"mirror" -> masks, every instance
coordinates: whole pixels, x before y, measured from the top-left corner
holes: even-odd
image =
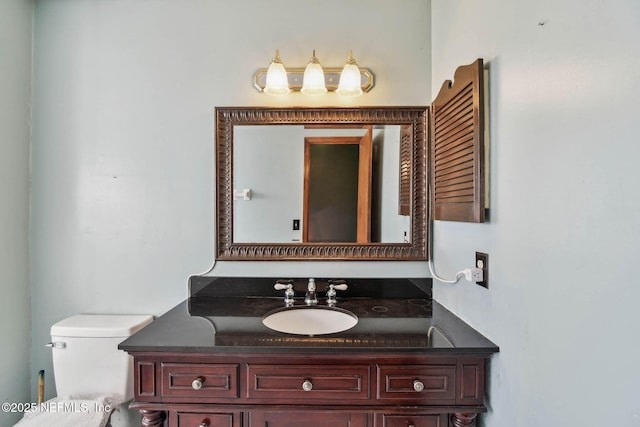
[[[300,108],[224,107],[216,110],[217,260],[423,260],[427,259],[426,240],[426,107]],[[335,201],[338,188],[351,192],[339,202]],[[339,235],[336,229],[344,222],[353,230]],[[321,161],[324,150],[330,161]],[[340,160],[341,153],[353,160]],[[348,185],[350,175],[353,185]]]

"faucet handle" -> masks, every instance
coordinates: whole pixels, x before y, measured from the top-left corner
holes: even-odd
[[[331,306],[335,305],[337,301],[336,298],[336,290],[340,290],[343,291],[348,289],[348,285],[343,281],[334,281],[336,282],[329,281],[329,288],[327,291],[327,305]]]
[[[279,279],[275,282],[274,289],[279,290],[287,289],[288,287],[293,285],[293,280],[289,280]]]
[[[285,281],[278,280],[274,286],[274,289],[279,290],[285,290],[285,297],[284,301],[287,306],[293,305],[294,300],[293,280]]]
[[[329,285],[330,289],[343,290],[343,291],[348,289],[348,286],[346,281],[342,279],[338,279],[340,280],[328,280]]]

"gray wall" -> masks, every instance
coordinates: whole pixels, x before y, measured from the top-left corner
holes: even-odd
[[[640,378],[640,323],[637,318],[640,289],[636,275],[640,245],[640,169],[637,165],[640,149],[637,135],[640,63],[637,44],[640,39],[640,3],[636,1],[557,1],[437,0],[432,1],[432,87],[434,94],[443,80],[451,77],[456,66],[483,56],[489,68],[490,162],[490,221],[482,226],[440,222],[435,226],[437,273],[446,277],[471,264],[476,250],[490,253],[490,290],[466,283],[453,286],[435,283],[435,298],[499,344],[502,351],[492,360],[488,411],[483,426],[640,426],[640,398],[637,385]]]
[[[187,297],[187,275],[207,270],[212,265],[214,227],[213,106],[272,105],[425,105],[430,98],[430,7],[424,0],[402,0],[402,8],[390,1],[322,0],[227,1],[195,0],[41,0],[36,2],[34,30],[34,62],[32,235],[33,327],[32,370],[51,369],[50,353],[42,346],[48,339],[50,324],[75,313],[147,313],[159,315]],[[369,94],[355,99],[343,99],[334,94],[314,98],[295,93],[278,99],[257,92],[252,85],[254,71],[268,65],[277,47],[287,67],[304,67],[314,48],[324,66],[343,66],[350,48],[361,65],[373,69],[377,85]],[[425,263],[262,263],[219,263],[211,274],[278,275],[349,275],[426,276]],[[53,395],[53,383],[48,381],[47,395]]]
[[[0,62],[1,66],[0,81],[0,333],[2,337],[3,353],[0,359],[0,402],[30,402],[30,370],[29,359],[30,337],[30,301],[28,227],[29,223],[29,159],[31,76],[31,43],[33,4],[26,0],[2,0],[0,4]],[[11,425],[20,418],[20,414],[0,412],[0,425]]]

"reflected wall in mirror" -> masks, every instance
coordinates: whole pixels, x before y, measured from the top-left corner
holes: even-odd
[[[423,260],[427,258],[426,241],[426,129],[427,107],[297,108],[225,107],[216,109],[217,260]],[[245,200],[241,195],[245,189],[250,189],[250,200]],[[345,190],[342,201],[336,202],[338,190]],[[340,224],[346,231],[340,234],[336,231]],[[323,151],[331,152],[323,161]]]

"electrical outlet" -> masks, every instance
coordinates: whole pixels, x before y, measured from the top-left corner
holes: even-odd
[[[476,252],[475,257],[476,261],[475,263],[475,267],[482,269],[483,273],[483,280],[479,282],[475,282],[479,285],[488,288],[488,277],[489,279],[488,270],[489,266],[488,261],[488,254],[479,252]]]
[[[482,282],[483,280],[483,270],[480,268],[475,267],[473,268],[468,268],[464,270],[463,271],[466,280],[470,282],[476,282],[474,283]]]

